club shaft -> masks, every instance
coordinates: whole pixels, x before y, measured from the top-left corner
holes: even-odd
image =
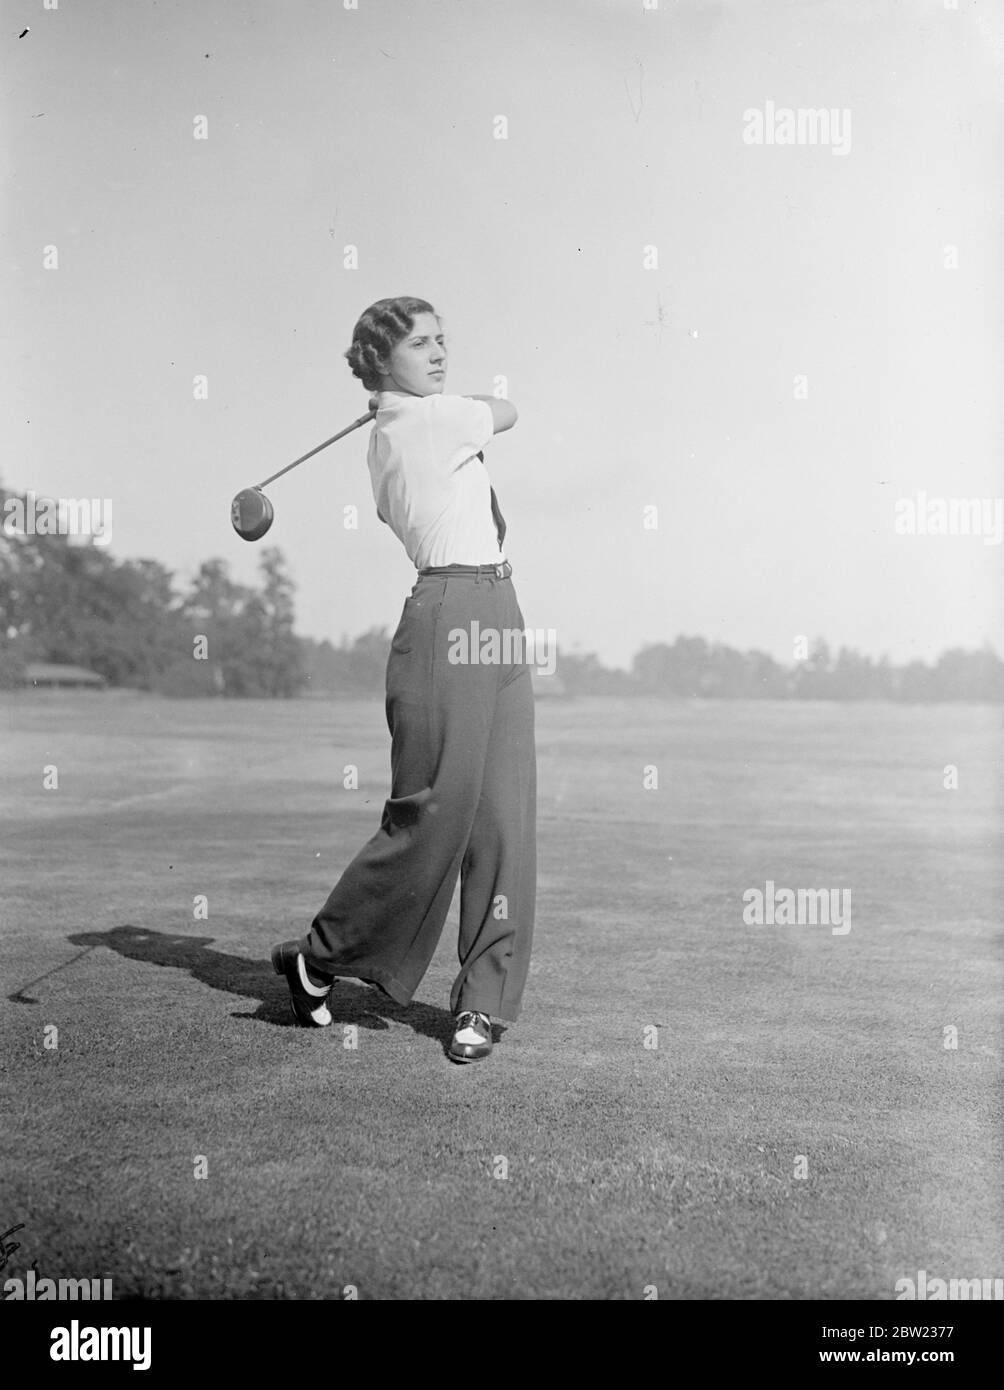
[[[369,421],[374,417],[376,411],[371,411],[356,420],[338,433],[284,467],[257,485],[260,490],[311,457]]]

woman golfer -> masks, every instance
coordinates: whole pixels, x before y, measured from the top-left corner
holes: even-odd
[[[409,1004],[434,954],[460,874],[459,970],[450,995],[455,1028],[448,1055],[465,1063],[492,1052],[492,1019],[514,1022],[518,1016],[531,952],[536,890],[536,777],[533,692],[522,640],[524,622],[502,548],[505,526],[480,452],[494,434],[511,428],[518,416],[510,402],[489,397],[444,395],[447,354],[438,316],[421,298],[380,299],[360,316],[347,357],[352,372],[375,397],[368,461],[378,513],[400,540],[419,573],[393,638],[386,673],[386,716],[392,739],[392,789],[378,830],[345,870],[304,938],[275,946],[273,966],[288,981],[295,1018],[307,1026],[327,1026],[333,1019],[325,1001],[336,976],[355,977],[377,985],[398,1004]]]

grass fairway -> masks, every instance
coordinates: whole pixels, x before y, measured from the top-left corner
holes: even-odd
[[[115,1294],[170,1298],[340,1298],[349,1284],[365,1299],[639,1299],[655,1284],[659,1298],[892,1299],[898,1277],[1000,1277],[1002,1242],[1000,1058],[1001,712],[990,708],[589,700],[538,702],[539,886],[536,943],[522,1019],[504,1032],[490,1061],[460,1068],[447,1062],[448,992],[455,966],[456,906],[418,998],[406,1009],[348,981],[332,993],[335,1027],[310,1032],[291,1026],[284,984],[269,969],[269,946],[303,931],[345,864],[377,826],[389,779],[389,743],[380,702],[171,702],[116,693],[3,696],[0,708],[4,835],[2,1227],[26,1223],[4,1278],[37,1261],[39,1275],[113,1277]],[[743,892],[766,883],[852,890],[852,927],[744,925]],[[343,790],[343,767],[358,765],[360,789]],[[59,789],[43,790],[43,768],[55,765]],[[643,789],[646,766],[658,767],[658,790]],[[958,767],[958,790],[944,788],[947,764]]]

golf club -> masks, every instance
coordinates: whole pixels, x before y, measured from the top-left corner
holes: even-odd
[[[377,411],[371,410],[338,433],[284,467],[257,485],[244,489],[235,496],[231,504],[231,520],[236,533],[247,541],[256,541],[266,534],[274,518],[274,511],[271,501],[264,493],[264,488],[289,471],[372,419]]]

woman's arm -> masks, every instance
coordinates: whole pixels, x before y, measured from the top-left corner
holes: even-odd
[[[473,395],[465,398],[481,401],[489,405],[493,418],[494,433],[498,434],[512,428],[518,420],[518,414],[515,406],[509,401],[488,395]]]

